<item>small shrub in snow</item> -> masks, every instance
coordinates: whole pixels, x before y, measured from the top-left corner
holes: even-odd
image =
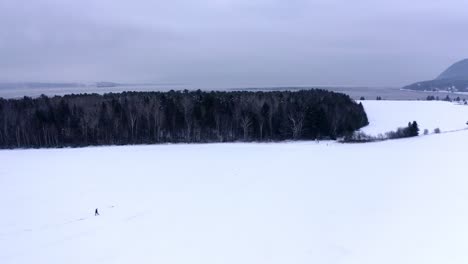
[[[351,143],[360,143],[373,142],[378,140],[374,137],[366,134],[363,132],[359,131],[352,134],[346,136],[341,139],[340,142]]]
[[[441,131],[439,128],[435,128],[434,131],[434,133],[438,134],[442,132]]]
[[[380,132],[377,136],[377,140],[380,141],[382,141],[386,139],[384,135],[381,133]]]
[[[414,122],[409,122],[407,127],[401,128],[399,128],[395,131],[391,131],[386,133],[386,137],[389,139],[394,139],[410,137],[414,137],[419,135],[419,130],[418,125],[416,121],[412,121]]]
[[[428,129],[424,129],[424,133],[423,131],[424,135],[428,135],[429,134],[429,130]]]

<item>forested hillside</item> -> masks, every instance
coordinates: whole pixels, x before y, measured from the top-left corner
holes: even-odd
[[[64,96],[15,99],[0,99],[0,148],[74,147],[96,145],[152,144],[157,143],[258,141],[303,140],[321,138],[334,138],[351,132],[368,124],[367,116],[361,104],[356,103],[346,95],[320,90],[264,92],[205,92],[199,91],[141,92],[130,92],[100,95],[96,94],[70,95]]]
[[[432,80],[419,82],[403,87],[405,89],[425,91],[439,91],[462,92],[468,92],[468,59],[464,59],[455,63],[439,75],[436,79]]]

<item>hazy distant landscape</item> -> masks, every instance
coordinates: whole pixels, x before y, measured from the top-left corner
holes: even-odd
[[[464,59],[455,63],[449,67],[447,69],[434,79],[432,80],[417,82],[410,85],[405,86],[404,89],[423,91],[438,91],[457,92],[468,93],[468,59]]]
[[[359,99],[365,96],[365,99],[374,99],[378,96],[385,100],[424,100],[431,95],[435,97],[437,96],[443,99],[447,94],[452,98],[459,97],[468,99],[468,94],[444,92],[406,90],[396,87],[379,87],[331,86],[284,86],[280,87],[270,86],[247,86],[225,85],[201,85],[167,84],[142,84],[128,85],[126,84],[109,87],[101,87],[80,85],[74,86],[64,86],[56,85],[48,87],[11,86],[5,85],[0,85],[0,98],[20,98],[25,96],[32,97],[37,97],[43,94],[49,96],[72,94],[91,93],[96,93],[100,94],[109,93],[117,93],[127,91],[145,92],[150,91],[189,90],[196,90],[198,89],[206,91],[215,90],[221,90],[228,91],[232,90],[263,91],[288,90],[292,91],[297,90],[318,88],[347,94],[354,99]]]
[[[320,86],[316,87],[301,87],[279,88],[271,88],[271,90],[279,89],[296,90],[318,88],[332,91],[342,93],[349,95],[352,99],[359,100],[362,96],[367,100],[375,100],[379,96],[384,100],[426,100],[427,96],[431,96],[438,97],[441,99],[445,98],[448,94],[452,98],[460,97],[461,99],[468,98],[468,94],[447,92],[441,91],[437,92],[431,91],[422,91],[408,90],[395,87],[335,87]],[[245,90],[268,90],[270,89],[258,88],[254,88],[250,89]]]

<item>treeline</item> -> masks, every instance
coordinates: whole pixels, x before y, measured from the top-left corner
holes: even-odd
[[[398,128],[394,131],[389,131],[384,134],[380,134],[376,136],[369,135],[361,131],[356,132],[346,135],[342,139],[341,137],[339,141],[343,143],[362,143],[373,142],[404,138],[415,137],[419,135],[419,127],[416,121],[412,121],[414,122],[409,122],[407,126]]]
[[[135,92],[113,93],[101,95],[95,94],[69,95],[63,96],[14,99],[0,99],[0,148],[77,147],[95,145],[111,145],[195,142],[270,141],[291,140],[302,140],[322,138],[334,138],[347,134],[368,124],[367,117],[362,105],[355,102],[346,95],[322,90],[308,90],[293,92],[284,91],[270,92],[205,92],[199,91]]]
[[[455,98],[452,99],[449,95],[446,95],[446,97],[442,99],[439,98],[439,96],[428,95],[426,98],[427,101],[437,101],[441,100],[449,102],[453,102],[462,103],[466,105],[468,104],[465,98],[461,99],[459,96]]]

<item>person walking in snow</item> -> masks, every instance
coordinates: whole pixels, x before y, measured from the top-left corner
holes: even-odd
[[[96,208],[95,211],[95,216],[99,216],[98,208]]]

